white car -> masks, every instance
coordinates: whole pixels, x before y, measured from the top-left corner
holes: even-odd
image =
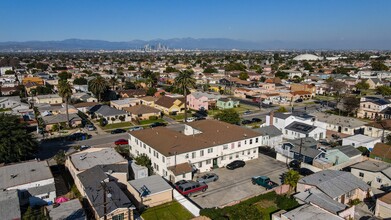
[[[186,122],[192,122],[196,120],[196,118],[194,117],[190,117],[188,118],[187,118]]]

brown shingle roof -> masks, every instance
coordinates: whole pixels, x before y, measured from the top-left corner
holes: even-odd
[[[185,101],[182,99],[172,98],[167,96],[163,96],[159,98],[155,103],[155,104],[163,107],[168,108],[172,107],[175,101],[178,100],[183,101],[181,102]]]
[[[376,143],[371,153],[372,154],[377,156],[386,158],[387,159],[391,159],[391,145],[389,145],[382,143]]]
[[[192,168],[190,164],[188,163],[181,163],[183,164],[178,164],[175,166],[168,167],[169,170],[173,172],[175,176],[176,176],[187,173],[192,172]]]
[[[193,122],[187,124],[203,133],[188,136],[182,133],[164,127],[160,127],[129,132],[130,134],[153,148],[165,156],[171,156],[175,153],[180,154],[197,150],[238,141],[249,138],[252,138],[260,136],[260,134],[250,129],[215,120],[202,120]]]
[[[391,119],[385,119],[380,122],[382,123],[375,121],[376,122],[372,122],[365,125],[373,127],[380,129],[383,129],[383,125],[386,130],[390,130],[391,128]]]
[[[158,98],[150,96],[144,96],[146,97],[142,97],[139,99],[144,100],[149,102],[153,101],[154,103]]]
[[[385,195],[379,198],[379,200],[380,200],[388,204],[391,204],[391,192],[389,193],[388,193]]]
[[[124,107],[123,110],[130,113],[135,115],[153,113],[160,113],[160,111],[159,110],[149,106],[143,105],[134,105],[136,106],[128,107]]]
[[[146,91],[141,89],[129,89],[131,90],[126,90],[120,91],[120,94],[122,98],[125,94],[129,97],[136,96],[144,96],[146,95]]]
[[[99,103],[95,102],[81,102],[83,103],[79,103],[72,105],[76,108],[89,107],[97,105],[99,105]]]

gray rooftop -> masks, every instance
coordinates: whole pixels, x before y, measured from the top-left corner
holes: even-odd
[[[90,111],[103,116],[105,117],[110,116],[122,115],[126,115],[127,113],[124,111],[116,109],[106,105],[97,105],[92,107],[88,110]]]
[[[299,180],[299,183],[315,186],[316,187],[327,195],[334,199],[353,190],[358,188],[365,191],[369,189],[368,185],[360,179],[356,177],[352,174],[348,172],[339,171],[333,170],[325,170],[313,174],[303,178]]]
[[[300,147],[296,145],[291,149],[291,151],[296,153],[300,153],[305,156],[307,157],[314,158],[318,156],[318,155],[322,153],[323,152],[314,148],[306,147],[302,147],[300,150]]]
[[[73,220],[83,220],[87,219],[86,215],[82,206],[79,200],[78,199],[75,199],[59,204],[59,206],[55,207],[52,205],[46,207],[49,213],[50,218],[52,219]]]
[[[192,95],[197,99],[198,99],[205,96],[206,97],[209,99],[214,99],[216,100],[224,96],[220,95],[219,95],[211,93],[198,92],[194,92],[190,94]]]
[[[6,191],[0,191],[0,219],[8,220],[13,219],[21,219],[21,213],[19,199],[17,190],[8,190]]]
[[[135,102],[140,102],[140,99],[136,98],[124,98],[126,99],[113,100],[109,102],[119,105],[124,105],[129,104]]]
[[[45,180],[53,178],[53,176],[48,165],[47,161],[28,161],[30,162],[16,163],[18,164],[8,165],[0,168],[0,190],[21,185],[28,183],[33,183],[38,181]]]
[[[317,112],[312,114],[315,116],[316,116],[317,120],[323,122],[330,124],[335,125],[352,128],[356,128],[364,126],[367,123],[354,118],[341,116],[330,114],[328,114],[320,112]]]
[[[342,146],[339,146],[332,149],[337,149],[343,153],[347,156],[351,158],[352,157],[357,156],[362,154],[363,153],[351,145],[346,145]]]
[[[273,117],[280,118],[281,119],[285,119],[292,115],[291,113],[287,113],[275,112]]]
[[[69,156],[70,159],[75,168],[80,171],[88,169],[93,167],[97,165],[105,165],[121,163],[126,163],[127,165],[127,160],[125,159],[112,148],[102,148],[101,150],[95,151],[88,150],[80,152],[80,153],[73,154]]]
[[[294,145],[294,146],[298,146],[302,145],[302,147],[312,148],[316,148],[318,143],[314,138],[310,137],[305,137],[307,138],[301,138],[287,141],[290,143]]]
[[[352,168],[374,172],[381,172],[383,173],[391,179],[391,164],[389,163],[384,162],[380,161],[368,160],[352,165],[351,168]]]
[[[283,215],[289,219],[292,220],[342,220],[344,219],[336,215],[334,215],[317,207],[310,205],[306,204],[288,212],[284,214]]]
[[[67,115],[65,114],[58,114],[56,115],[45,116],[43,117],[42,118],[47,125],[51,124],[55,124],[65,122],[67,122]],[[82,119],[75,113],[71,114],[69,114],[69,120],[72,121],[81,121]]]
[[[266,135],[270,137],[274,137],[282,135],[282,133],[278,128],[273,125],[268,126],[262,127],[255,129],[253,130],[262,134],[262,135]]]
[[[162,177],[157,175],[152,175],[154,176],[150,176],[143,178],[129,181],[129,184],[141,194],[143,193],[142,187],[144,186],[150,191],[150,195],[163,192],[165,191],[172,190],[172,188]]]
[[[299,193],[293,196],[296,198],[306,203],[309,203],[314,204],[334,214],[337,214],[342,211],[349,207],[347,207],[347,206],[329,197],[319,190],[315,188],[313,188]]]
[[[292,123],[285,127],[286,130],[289,130],[297,132],[304,134],[308,134],[317,128],[316,126],[311,125],[296,121],[292,122]]]

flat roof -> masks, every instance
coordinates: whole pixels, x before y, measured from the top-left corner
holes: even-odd
[[[127,163],[127,160],[125,159],[118,153],[112,148],[103,148],[99,149],[93,148],[95,149],[90,149],[77,153],[70,155],[69,157],[72,163],[76,169],[80,171],[88,169],[93,167],[97,165],[105,165],[121,163]]]
[[[78,199],[74,199],[66,202],[62,203],[55,207],[52,205],[46,207],[49,213],[50,218],[53,219],[63,219],[82,220],[87,219],[86,215],[82,206],[79,200]]]
[[[286,218],[290,219],[305,220],[343,220],[343,218],[333,214],[314,206],[307,204],[304,205],[299,207],[283,214]]]
[[[136,190],[138,191],[140,195],[144,192],[143,187],[147,187],[145,188],[149,191],[148,195],[152,195],[158,193],[159,193],[174,189],[160,176],[156,175],[153,175],[143,178],[129,181],[128,183]]]
[[[352,165],[351,168],[352,168],[369,171],[376,172],[380,172],[387,169],[391,167],[391,164],[385,162],[372,160],[368,160]]]
[[[20,203],[17,190],[8,190],[4,191],[0,191],[0,219],[8,220],[9,219],[21,219],[21,212],[19,203]]]
[[[53,176],[48,165],[47,161],[37,161],[33,161],[25,162],[0,167],[0,190],[29,183],[33,183],[38,181],[45,180],[53,178]]]

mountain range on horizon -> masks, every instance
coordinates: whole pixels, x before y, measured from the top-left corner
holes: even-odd
[[[257,42],[224,38],[173,38],[171,39],[137,40],[127,41],[121,41],[117,42],[101,40],[77,39],[70,39],[55,41],[32,41],[16,42],[12,41],[4,42],[0,42],[0,51],[37,50],[62,50],[66,51],[87,50],[121,50],[140,49],[147,45],[154,45],[161,44],[171,49],[184,49],[193,50],[197,49],[202,50],[231,50],[235,49],[240,50],[316,50],[320,49],[327,50],[391,50],[391,41],[383,42],[363,42],[343,40],[310,42],[296,42],[292,41],[290,42],[277,40],[271,41]]]

